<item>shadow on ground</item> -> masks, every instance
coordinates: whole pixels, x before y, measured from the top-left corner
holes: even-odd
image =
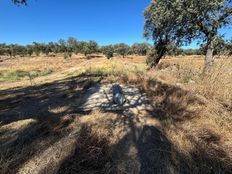
[[[41,159],[33,164],[42,163],[44,153],[53,152],[50,148],[55,145],[56,149],[65,153],[64,149],[68,151],[64,157],[55,154],[56,163],[33,166],[25,171],[36,173],[139,173],[143,174],[160,173],[231,173],[232,169],[230,160],[225,151],[220,148],[220,137],[215,133],[208,130],[206,136],[201,137],[200,141],[195,136],[188,132],[186,137],[192,144],[192,149],[185,153],[185,149],[179,149],[176,145],[170,138],[167,131],[167,126],[178,134],[178,131],[186,131],[182,125],[196,118],[199,113],[193,109],[196,105],[204,107],[204,102],[183,89],[168,85],[154,80],[148,81],[145,90],[150,100],[149,107],[143,115],[138,108],[136,113],[130,109],[135,109],[139,105],[129,107],[119,111],[105,111],[105,115],[113,113],[117,115],[117,119],[108,123],[112,132],[119,125],[123,126],[127,133],[114,144],[110,144],[107,138],[96,137],[96,133],[90,132],[91,124],[87,125],[79,123],[76,118],[86,116],[89,112],[81,112],[79,108],[82,103],[83,106],[82,98],[88,89],[101,82],[101,77],[81,76],[38,86],[6,90],[0,91],[0,145],[1,151],[0,170],[4,173],[16,173],[34,158],[39,155]],[[69,126],[75,121],[77,130],[73,132]],[[98,91],[95,91],[88,96],[89,99]],[[27,124],[21,126],[21,121],[25,121]],[[38,166],[43,167],[39,169]]]

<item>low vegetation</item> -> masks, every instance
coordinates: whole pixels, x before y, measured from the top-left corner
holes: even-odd
[[[29,79],[33,79],[37,77],[48,75],[52,73],[52,70],[48,69],[46,69],[42,71],[38,70],[28,71],[30,72],[18,70],[14,71],[1,71],[0,74],[0,81],[8,81],[21,80],[26,78]]]
[[[173,171],[177,173],[216,173],[220,172],[229,173],[232,168],[231,135],[232,124],[231,87],[231,58],[223,58],[217,59],[215,69],[211,73],[203,74],[204,61],[202,56],[176,58],[168,57],[162,60],[157,69],[146,71],[146,57],[114,57],[108,60],[104,57],[96,57],[89,60],[74,56],[69,62],[63,61],[62,56],[48,58],[36,58],[38,67],[46,60],[57,59],[63,69],[57,68],[57,63],[51,66],[57,78],[53,79],[53,74],[41,77],[34,86],[30,86],[27,79],[21,78],[17,88],[11,89],[13,82],[8,82],[1,92],[1,102],[6,104],[0,108],[1,119],[0,136],[0,146],[2,150],[0,154],[0,168],[3,173],[39,173],[45,171],[52,173],[135,173],[139,170],[146,173],[150,170],[166,173]],[[104,84],[120,83],[130,85],[134,84],[143,90],[153,105],[142,118],[142,113],[130,117],[119,112],[112,113],[104,112],[100,110],[89,113],[82,113],[77,110],[84,95],[89,87],[97,83]],[[34,58],[30,58],[27,65],[30,70]],[[15,58],[19,61],[25,59]]]

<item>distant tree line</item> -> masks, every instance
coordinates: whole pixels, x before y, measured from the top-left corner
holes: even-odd
[[[171,55],[175,56],[182,55],[205,55],[207,51],[207,43],[201,44],[199,49],[183,49],[179,47],[176,44],[170,43],[166,45],[166,55]],[[230,40],[225,41],[223,38],[224,37],[216,37],[214,41],[214,46],[213,55],[232,55],[232,39]]]
[[[71,57],[72,54],[84,54],[85,56],[96,53],[100,53],[105,54],[107,58],[111,58],[115,55],[119,55],[125,57],[126,55],[130,55],[134,54],[143,56],[147,55],[147,54],[151,48],[151,45],[147,43],[135,43],[134,45],[130,46],[126,44],[122,43],[111,45],[103,46],[99,46],[97,42],[93,41],[78,41],[73,37],[71,37],[66,40],[62,39],[61,39],[57,42],[42,43],[34,42],[32,44],[23,46],[24,45],[12,44],[0,44],[0,55],[6,55],[11,57],[20,56],[30,56],[34,55],[39,56],[40,54],[51,55],[62,53],[67,56]]]
[[[113,45],[99,46],[97,42],[93,41],[79,41],[73,37],[69,37],[67,40],[61,39],[57,42],[42,43],[34,42],[31,44],[26,46],[14,44],[0,44],[0,55],[11,56],[9,57],[22,56],[30,56],[34,55],[39,56],[40,54],[44,54],[48,56],[53,55],[60,53],[64,54],[64,57],[70,57],[74,54],[84,54],[85,56],[96,53],[101,53],[105,55],[109,59],[114,56],[117,55],[124,57],[128,55],[134,55],[145,56],[151,53],[154,48],[149,44],[145,42],[143,43],[136,43],[131,46],[124,43],[115,44]],[[176,56],[181,55],[204,55],[206,51],[206,45],[202,44],[200,49],[185,49],[179,48],[175,43],[171,43],[167,45],[167,50],[166,55]],[[232,55],[232,41],[224,41],[223,38],[218,38],[215,43],[215,47],[214,52],[215,55],[222,54]]]

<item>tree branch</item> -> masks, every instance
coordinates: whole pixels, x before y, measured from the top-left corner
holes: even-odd
[[[27,0],[12,0],[13,3],[18,5],[22,4],[27,5]]]
[[[225,13],[216,21],[212,29],[212,32],[216,32],[217,30],[220,26],[226,19],[227,18],[231,16],[232,14],[232,7],[227,8],[225,9]]]

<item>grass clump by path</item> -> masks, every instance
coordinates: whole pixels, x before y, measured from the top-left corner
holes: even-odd
[[[115,59],[113,60],[107,61],[100,64],[90,64],[75,71],[69,74],[69,75],[74,76],[80,76],[78,75],[85,76],[89,76],[87,75],[95,76],[108,77],[131,76],[135,74],[142,73],[146,71],[146,64],[142,63],[130,63],[126,62],[122,63],[122,60],[119,60]]]
[[[39,70],[27,71],[18,70],[10,71],[1,71],[0,74],[0,81],[12,81],[21,80],[26,78],[33,79],[37,77],[44,76],[48,75],[52,73],[52,70],[50,69],[46,69],[41,71]]]

